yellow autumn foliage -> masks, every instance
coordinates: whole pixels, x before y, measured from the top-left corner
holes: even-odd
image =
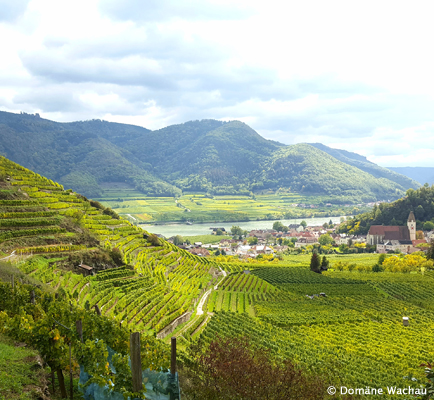
[[[406,255],[396,255],[389,257],[385,259],[382,265],[385,271],[392,272],[402,272],[406,273],[414,271],[421,271],[421,268],[432,269],[434,264],[432,260],[427,260],[425,256],[420,251],[415,253]]]

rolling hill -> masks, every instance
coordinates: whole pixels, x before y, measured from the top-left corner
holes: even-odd
[[[96,120],[66,123],[59,123],[41,118],[37,115],[0,112],[0,154],[80,192],[89,197],[99,197],[102,191],[101,184],[117,182],[127,183],[145,194],[152,196],[177,196],[183,191],[199,191],[214,194],[246,194],[264,189],[276,189],[283,187],[308,194],[349,196],[358,201],[369,201],[383,199],[395,199],[401,197],[407,189],[420,187],[418,183],[404,176],[375,165],[357,154],[329,148],[320,144],[309,144],[286,146],[277,142],[265,139],[247,125],[238,121],[225,122],[213,120],[191,121],[154,131],[131,125]]]

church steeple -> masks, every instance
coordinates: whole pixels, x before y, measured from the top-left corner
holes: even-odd
[[[413,211],[411,211],[408,218],[407,224],[409,231],[410,236],[410,240],[416,240],[416,222],[415,217]]]

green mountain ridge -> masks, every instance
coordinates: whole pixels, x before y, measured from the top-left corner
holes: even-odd
[[[387,198],[395,189],[395,196],[399,196],[401,192],[395,182],[382,178],[377,178],[351,165],[346,164],[314,147],[308,144],[297,144],[292,146],[287,146],[274,153],[263,175],[265,181],[274,181],[277,186],[289,187],[298,192],[323,193],[330,195],[353,196],[371,198]]]
[[[89,197],[98,197],[102,194],[101,184],[116,182],[128,183],[145,194],[152,196],[177,196],[183,191],[199,191],[214,194],[246,194],[264,189],[276,190],[281,187],[310,194],[349,196],[358,201],[368,201],[399,198],[410,188],[417,188],[419,183],[371,163],[357,154],[329,148],[320,144],[309,144],[288,146],[262,137],[246,124],[239,121],[226,122],[211,120],[191,121],[153,131],[137,126],[97,120],[60,123],[44,119],[35,115],[0,112],[0,154],[80,192]]]
[[[422,185],[417,181],[418,175],[411,179],[408,175],[400,173],[396,171],[379,166],[371,162],[364,157],[356,153],[349,152],[345,150],[335,149],[329,147],[319,143],[313,143],[311,145],[323,151],[337,159],[345,163],[358,168],[372,175],[377,178],[386,178],[404,187],[410,187],[414,188]]]

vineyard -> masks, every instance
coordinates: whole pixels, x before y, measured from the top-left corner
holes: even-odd
[[[89,327],[86,334],[90,341],[101,335],[123,358],[127,353],[127,334],[131,331],[141,332],[147,344],[158,350],[152,361],[155,366],[167,366],[169,348],[165,345],[171,335],[179,337],[181,350],[200,338],[208,343],[218,334],[222,336],[248,335],[255,346],[269,348],[276,357],[289,358],[335,385],[382,387],[389,385],[420,387],[424,382],[424,371],[418,365],[434,361],[434,345],[431,337],[434,327],[433,272],[422,270],[409,273],[383,272],[379,273],[337,270],[316,274],[308,270],[309,255],[285,256],[283,262],[264,264],[227,263],[193,255],[135,226],[98,202],[89,200],[4,158],[0,158],[0,257],[12,262],[26,277],[59,294],[65,303],[53,301],[52,296],[39,290],[38,312],[29,304],[31,285],[17,284],[13,293],[20,293],[21,302],[11,301],[9,285],[0,286],[4,299],[0,299],[0,330],[12,334],[9,328],[13,326],[17,334],[24,338],[27,330],[36,333],[39,320],[49,338],[73,344],[76,358],[83,357],[81,345],[63,328],[50,326],[44,316],[50,314],[65,326],[72,326],[78,317]],[[330,264],[342,262],[364,266],[373,265],[377,260],[377,255],[361,255],[330,256]],[[96,357],[101,349],[88,343],[86,349]],[[409,317],[409,326],[403,326],[402,317]],[[114,331],[113,335],[107,335],[107,326]],[[96,364],[89,363],[89,368],[97,368]]]

